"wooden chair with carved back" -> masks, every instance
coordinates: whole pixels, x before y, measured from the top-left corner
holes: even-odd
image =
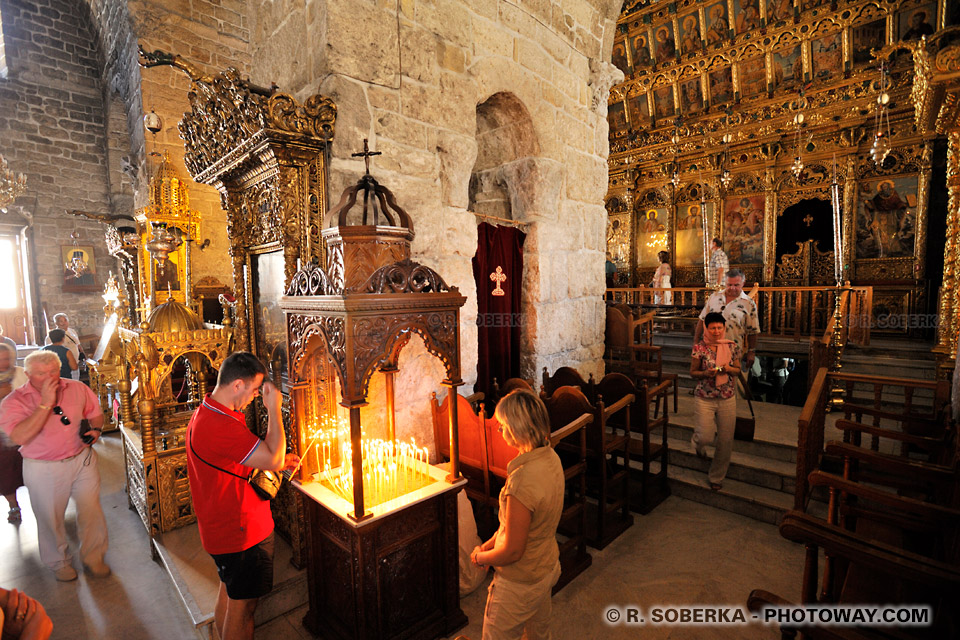
[[[492,389],[486,401],[487,410],[487,414],[492,416],[495,409],[500,400],[512,391],[518,389],[535,390],[532,384],[526,380],[516,377],[506,379],[501,386],[496,378],[493,378]]]
[[[662,348],[653,344],[653,314],[649,313],[636,318],[630,315],[625,315],[618,307],[606,306],[605,354],[604,358],[607,372],[615,372],[624,374],[634,379],[637,384],[642,377],[658,384],[666,380],[673,382],[674,412],[678,412],[678,374],[663,371]]]
[[[595,399],[594,384],[593,374],[589,374],[588,379],[584,380],[581,374],[575,368],[563,366],[557,369],[553,376],[549,375],[547,367],[543,367],[542,376],[541,394],[548,396],[552,396],[555,391],[561,387],[566,386],[572,386],[580,389],[592,404]]]
[[[572,386],[558,388],[550,397],[541,396],[546,405],[553,430],[566,425],[585,414],[593,415],[593,421],[587,429],[587,488],[597,498],[595,517],[588,517],[588,544],[601,550],[634,522],[630,511],[630,434],[624,427],[614,428],[610,423],[610,417],[622,411],[628,413],[635,396],[628,395],[608,407],[601,402],[592,405],[580,389]],[[562,443],[556,448],[562,459],[571,454],[567,446]],[[631,423],[628,415],[620,424],[626,425]]]
[[[462,473],[468,482],[465,489],[469,497],[485,505],[496,504],[496,495],[492,495],[488,462],[487,424],[482,403],[483,394],[479,393],[466,397],[457,394],[458,410],[459,454]],[[449,460],[450,453],[449,448],[449,393],[440,404],[437,400],[436,394],[432,392],[430,402],[437,456],[438,459]]]
[[[630,500],[632,508],[642,514],[648,513],[671,494],[667,474],[669,454],[668,439],[670,381],[665,381],[650,387],[643,378],[639,387],[628,377],[619,373],[607,373],[595,387],[596,396],[605,403],[614,404],[632,394],[636,399],[628,412],[620,412],[611,416],[608,423],[616,429],[623,428],[628,414],[630,421],[628,429],[632,439],[630,443],[631,458],[640,462],[640,481],[638,495]],[[660,469],[654,474],[650,464],[657,461]]]

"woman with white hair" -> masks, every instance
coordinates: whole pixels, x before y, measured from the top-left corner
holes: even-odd
[[[9,440],[5,433],[0,429],[0,492],[9,503],[8,522],[15,524],[21,522],[21,512],[16,493],[17,489],[23,485],[22,468],[22,458],[19,452],[19,447]],[[17,351],[4,342],[0,342],[0,402],[14,390],[27,382],[27,378],[23,368],[16,366]]]
[[[538,640],[550,638],[551,592],[560,575],[559,552],[556,533],[563,507],[564,475],[560,459],[550,444],[550,428],[547,410],[540,398],[530,390],[516,390],[504,397],[497,406],[495,414],[505,441],[521,453],[508,464],[508,477],[499,499],[499,529],[491,539],[474,549],[470,558],[476,566],[493,566],[496,570],[485,607],[482,640],[520,639]]]

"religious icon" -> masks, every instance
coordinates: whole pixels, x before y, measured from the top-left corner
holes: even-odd
[[[619,41],[614,44],[612,56],[612,61],[615,66],[627,76],[629,76],[631,71],[628,62],[625,52],[624,43]]]
[[[656,54],[658,63],[668,62],[676,56],[675,40],[673,36],[671,23],[667,23],[659,27],[656,31]]]
[[[900,23],[900,41],[918,40],[924,36],[931,36],[934,32],[934,28],[931,23],[936,21],[936,4],[931,3],[912,10],[899,13]]]
[[[682,35],[681,40],[681,52],[684,54],[692,54],[701,49],[701,40],[699,31],[698,14],[694,13],[682,18],[680,22]]]
[[[629,262],[629,249],[630,241],[629,230],[627,222],[630,218],[627,216],[619,216],[615,217],[611,216],[608,220],[607,233],[607,252],[613,262],[617,265],[618,269],[627,267]]]
[[[680,87],[681,99],[681,111],[687,115],[701,112],[704,108],[702,91],[699,77],[691,80],[681,83]]]
[[[706,38],[707,45],[712,45],[717,44],[726,39],[729,33],[729,24],[727,20],[726,2],[719,2],[705,9],[709,20],[709,27],[706,33]]]
[[[766,91],[766,74],[764,58],[761,57],[741,62],[740,71],[740,90],[741,96],[745,98],[757,95]]]
[[[760,16],[758,0],[739,0],[739,2],[734,4],[736,31],[739,34],[760,27]]]
[[[647,38],[645,35],[639,35],[633,39],[633,67],[636,72],[648,68],[652,65],[652,60]]]
[[[608,105],[608,121],[611,130],[624,130],[627,128],[626,117],[623,101],[619,100]]]
[[[815,40],[811,44],[814,77],[819,78],[829,78],[843,72],[843,56],[841,34],[837,33]]]
[[[824,0],[803,0],[803,9],[806,10],[819,7],[826,1]]]
[[[916,226],[916,213],[918,180],[916,176],[885,178],[861,183],[860,187],[858,215],[855,229],[856,237],[856,258],[898,257],[913,256]]]
[[[706,224],[708,232],[712,227],[713,211],[714,205],[711,201],[702,204],[696,203],[689,203],[678,205],[678,211],[677,230],[675,238],[676,250],[675,266],[702,266],[703,262],[704,213],[707,219]]]
[[[731,67],[725,67],[709,74],[710,92],[711,105],[720,104],[733,100],[734,96],[732,78],[732,71]]]
[[[62,288],[63,292],[93,291],[97,290],[96,281],[96,267],[94,257],[94,249],[92,245],[80,245],[75,243],[61,246],[61,264],[63,265]]]
[[[774,22],[787,20],[793,17],[794,13],[794,9],[793,0],[768,0],[768,4],[767,8],[769,21]]]
[[[667,249],[667,237],[666,228],[663,221],[667,220],[667,210],[663,208],[653,208],[641,211],[638,223],[637,243],[638,249],[638,267],[653,267],[658,265],[657,252]]]
[[[654,97],[655,115],[658,120],[671,117],[673,116],[675,112],[673,90],[671,86],[666,86],[654,91]]]
[[[886,19],[880,19],[869,23],[856,26],[852,28],[852,55],[854,63],[863,63],[872,61],[871,49],[880,49],[885,45],[886,35]]]
[[[753,196],[734,196],[727,199],[725,203],[723,221],[723,232],[724,248],[731,264],[760,263],[763,258],[763,229],[764,195],[755,195]]]
[[[641,93],[628,98],[628,113],[630,120],[631,126],[647,124],[651,120],[647,94]]]
[[[773,58],[774,83],[777,88],[790,87],[802,81],[803,75],[801,50],[799,44],[791,50],[785,50],[774,52]]]

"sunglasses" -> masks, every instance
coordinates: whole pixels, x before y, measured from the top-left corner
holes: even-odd
[[[52,412],[59,417],[61,423],[66,426],[71,424],[70,420],[64,413],[62,409],[58,404],[52,408]]]

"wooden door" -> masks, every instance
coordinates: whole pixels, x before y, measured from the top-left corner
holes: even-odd
[[[27,314],[21,265],[22,252],[18,237],[13,235],[0,235],[0,274],[4,274],[0,279],[0,324],[3,328],[4,335],[12,339],[19,345],[27,344]]]

